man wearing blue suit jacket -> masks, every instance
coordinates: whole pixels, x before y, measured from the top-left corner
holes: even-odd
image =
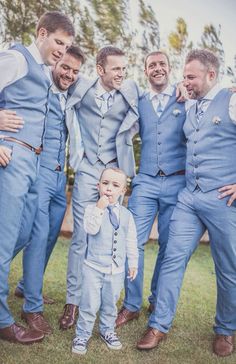
[[[206,229],[208,229],[211,245],[211,250],[215,266],[217,286],[217,301],[215,323],[214,327],[215,337],[213,344],[213,352],[219,356],[226,356],[232,354],[234,347],[234,332],[236,328],[236,247],[235,241],[236,229],[236,210],[235,206],[236,192],[236,167],[235,163],[236,145],[236,95],[231,93],[228,89],[222,89],[217,82],[220,64],[218,58],[208,50],[193,50],[187,57],[184,72],[184,82],[190,98],[197,99],[197,104],[192,106],[189,112],[183,129],[187,139],[186,186],[178,196],[178,201],[171,218],[169,233],[169,238],[159,277],[156,295],[155,309],[149,318],[148,329],[136,346],[140,349],[151,349],[158,346],[159,342],[164,339],[171,326],[175,313],[185,270],[188,262],[197,245],[200,238]]]
[[[77,145],[79,138],[70,139],[71,166],[77,170],[72,199],[73,205],[74,229],[68,259],[67,284],[67,296],[63,314],[60,319],[60,328],[65,330],[73,326],[75,322],[77,308],[79,304],[81,289],[82,268],[86,249],[86,236],[83,226],[83,220],[84,210],[87,204],[97,200],[98,196],[97,185],[101,172],[106,167],[120,167],[128,176],[135,176],[135,165],[132,141],[132,137],[137,131],[138,111],[137,107],[138,99],[138,90],[136,84],[129,80],[124,81],[126,68],[124,52],[117,48],[109,46],[101,49],[98,53],[96,60],[96,67],[99,78],[95,80],[80,79],[67,105],[67,126],[71,136],[81,132],[83,147],[83,152],[78,155],[79,149]],[[76,109],[76,116],[79,122],[80,130],[77,122],[73,115],[73,105]]]
[[[142,141],[139,173],[134,179],[132,184],[133,188],[128,207],[133,214],[135,219],[138,237],[139,259],[138,274],[135,280],[130,282],[125,278],[125,297],[123,306],[118,315],[116,323],[118,327],[139,316],[139,312],[142,305],[143,291],[144,247],[149,238],[154,220],[158,213],[159,250],[157,258],[151,285],[152,294],[149,298],[150,304],[149,310],[153,310],[155,301],[156,289],[160,268],[164,255],[168,239],[169,225],[170,218],[177,201],[178,192],[185,187],[185,175],[186,143],[183,131],[183,125],[186,117],[185,104],[176,101],[176,88],[169,84],[170,64],[167,54],[159,51],[148,54],[145,61],[145,73],[151,87],[150,92],[145,92],[139,101],[140,127],[140,136]]]

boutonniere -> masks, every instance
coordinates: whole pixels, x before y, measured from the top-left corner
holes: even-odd
[[[180,110],[176,108],[176,110],[175,108],[172,112],[172,114],[176,117],[181,114],[181,110]]]
[[[219,116],[215,116],[212,118],[212,122],[217,125],[219,125],[221,121],[221,118]]]

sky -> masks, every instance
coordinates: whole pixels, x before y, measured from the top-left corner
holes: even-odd
[[[165,44],[168,34],[176,29],[176,21],[178,17],[182,17],[186,22],[189,35],[189,41],[193,41],[196,47],[199,41],[205,25],[212,23],[218,30],[219,23],[221,26],[221,40],[222,40],[225,53],[225,61],[227,65],[232,67],[234,64],[234,56],[236,53],[236,0],[174,0],[144,0],[145,4],[150,4],[155,14],[160,26],[161,46]],[[134,9],[137,3],[137,0],[131,0],[130,3],[131,7],[131,11],[136,11]]]

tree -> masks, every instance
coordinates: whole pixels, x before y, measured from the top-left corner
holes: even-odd
[[[37,0],[0,0],[0,4],[3,24],[1,30],[3,41],[10,44],[13,40],[16,41],[21,42],[27,46],[32,40],[33,36],[35,33],[35,25],[39,17],[47,10],[60,10],[62,5],[62,0],[47,1]]]
[[[176,80],[174,81],[181,79],[182,75],[182,72],[186,55],[186,54],[192,47],[192,43],[188,43],[188,36],[187,25],[184,19],[180,17],[180,18],[177,19],[176,24],[176,30],[170,33],[168,37],[169,49],[169,53],[172,69],[173,67],[172,78]]]

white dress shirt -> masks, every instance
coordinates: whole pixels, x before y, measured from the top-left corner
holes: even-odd
[[[97,234],[101,226],[103,220],[104,212],[108,213],[107,209],[104,210],[99,208],[96,205],[92,204],[86,207],[84,217],[84,228],[87,233],[93,235]],[[129,224],[126,238],[126,242],[125,242],[127,249],[128,266],[133,268],[137,268],[138,264],[137,236],[135,223],[132,215],[129,220]],[[110,267],[104,267],[100,265],[92,263],[85,259],[85,263],[93,268],[98,270],[103,273],[109,274],[113,274],[122,273],[124,270],[124,266],[118,267],[116,265],[113,261]],[[113,210],[117,217],[119,222],[120,211],[119,203],[117,203]]]
[[[0,52],[0,68],[1,72],[0,83],[0,91],[7,86],[13,83],[22,78],[27,74],[28,70],[28,65],[27,61],[23,55],[23,54],[16,50],[12,49],[13,50],[8,50]],[[27,48],[27,49],[38,64],[43,65],[44,63],[38,48],[34,42]],[[49,71],[49,67],[45,66],[43,69],[49,78],[50,80]]]

